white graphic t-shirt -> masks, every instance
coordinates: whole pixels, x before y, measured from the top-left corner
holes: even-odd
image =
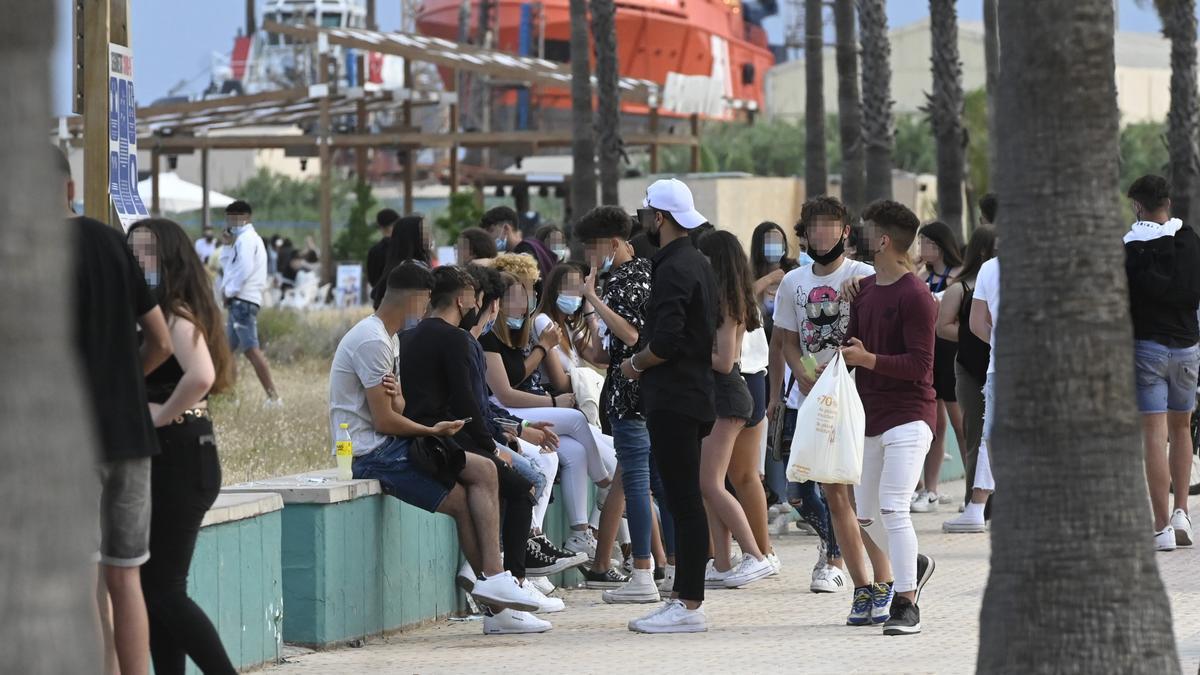
[[[873,267],[865,263],[844,259],[837,269],[826,275],[818,275],[811,264],[794,270],[785,275],[776,296],[773,326],[797,333],[804,353],[813,355],[819,364],[827,363],[845,340],[850,318],[850,302],[842,297],[841,289],[850,278],[870,276],[875,273]],[[787,398],[787,407],[798,409],[804,398],[794,385]],[[785,387],[791,377],[790,369],[785,375]]]

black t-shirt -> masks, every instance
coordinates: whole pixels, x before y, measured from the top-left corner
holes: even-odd
[[[527,355],[526,351],[510,347],[502,342],[494,333],[490,332],[482,335],[479,341],[485,352],[497,353],[501,357],[510,386],[519,390],[534,394],[543,395],[547,394],[536,369],[530,377],[525,377],[525,359]]]
[[[386,281],[383,277],[387,258],[387,253],[389,238],[384,238],[379,241],[370,248],[367,257],[366,269],[368,282],[372,288],[376,288],[382,285]]]
[[[86,392],[101,440],[101,458],[105,461],[149,457],[159,453],[157,439],[148,407],[136,326],[137,319],[153,309],[157,303],[145,282],[142,270],[119,232],[96,220],[80,217],[71,220],[77,243],[75,273],[75,338],[85,377]]]

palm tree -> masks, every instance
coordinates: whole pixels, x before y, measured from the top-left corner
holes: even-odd
[[[806,194],[809,198],[827,193],[827,162],[826,155],[823,56],[824,41],[823,32],[822,0],[805,0],[805,9],[806,135],[805,174]]]
[[[1155,0],[1154,4],[1163,24],[1163,34],[1171,41],[1171,101],[1168,116],[1167,145],[1170,158],[1169,177],[1172,187],[1172,214],[1188,223],[1191,199],[1196,189],[1196,181],[1200,168],[1200,151],[1197,146],[1197,128],[1200,111],[1197,96],[1197,24],[1195,0]]]
[[[930,0],[932,85],[933,93],[927,95],[927,104],[924,109],[928,116],[936,142],[937,156],[937,193],[939,217],[957,232],[961,232],[963,209],[962,192],[964,168],[964,134],[962,122],[963,101],[962,72],[958,49],[957,15],[954,0]]]
[[[995,158],[996,137],[995,130],[995,95],[998,85],[1000,53],[1000,46],[997,15],[997,0],[983,0],[983,9],[985,36],[985,62],[986,76],[985,85],[987,94],[988,132],[990,141],[989,148],[989,175],[994,177],[996,173]]]
[[[979,673],[1179,673],[1170,609],[1155,559],[1133,379],[1133,350],[1118,205],[1118,114],[1114,73],[1114,13],[1112,0],[1007,0],[999,6],[999,33],[1004,36],[997,102],[997,155],[1002,237],[1001,304],[996,324],[997,414],[992,440],[995,476],[1001,490],[993,514],[991,570],[980,615]],[[1062,265],[1061,251],[1082,240],[1094,243],[1086,254]]]
[[[11,672],[95,672],[100,661],[96,641],[95,566],[90,559],[97,515],[96,502],[89,499],[95,448],[79,410],[84,409],[70,319],[72,303],[61,301],[70,294],[72,240],[64,223],[65,197],[53,165],[45,128],[50,116],[51,55],[56,2],[0,1],[6,19],[0,27],[0,79],[23,83],[23,95],[7,97],[0,107],[0,144],[21,161],[0,161],[0,177],[9,192],[0,209],[0,284],[0,341],[7,357],[0,360],[0,426],[5,436],[0,452],[4,467],[0,503],[4,516],[0,536],[0,641],[5,671]]]
[[[595,141],[593,135],[592,90],[589,57],[589,43],[587,9],[587,0],[570,0],[570,54],[572,77],[571,91],[572,105],[572,128],[573,132],[572,153],[573,163],[570,200],[571,219],[577,219],[596,206],[595,163]]]
[[[836,36],[836,60],[838,79],[838,112],[840,139],[842,155],[842,199],[854,216],[860,213],[864,205],[865,177],[862,119],[858,69],[858,46],[854,0],[834,0],[834,16]]]
[[[620,134],[619,79],[615,16],[615,6],[613,0],[591,0],[592,28],[595,45],[597,87],[597,127],[601,204],[614,205],[619,203],[618,187],[620,178],[619,165],[622,153],[622,142]]]
[[[861,37],[863,126],[866,151],[866,174],[865,201],[892,198],[893,104],[890,93],[890,47],[887,25],[886,0],[858,0],[858,7]]]

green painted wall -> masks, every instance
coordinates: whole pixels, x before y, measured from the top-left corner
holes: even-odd
[[[206,527],[201,530],[193,558],[187,592],[212,620],[233,663],[241,669],[278,661],[282,642],[283,601],[282,572],[280,565],[281,512],[277,511],[255,517]],[[188,674],[200,672],[189,660]]]

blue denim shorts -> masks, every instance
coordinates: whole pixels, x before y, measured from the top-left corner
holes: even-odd
[[[242,353],[251,349],[259,347],[259,342],[257,328],[257,316],[260,308],[255,304],[238,299],[233,299],[229,307],[227,322],[227,334],[231,350],[235,353]]]
[[[1200,346],[1178,349],[1165,346],[1153,341],[1139,340],[1135,342],[1135,360],[1138,408],[1141,413],[1150,414],[1172,412],[1189,413],[1195,410],[1197,399],[1198,373],[1200,369]]]
[[[353,457],[352,474],[355,479],[378,479],[383,493],[434,514],[451,490],[409,461],[408,453],[412,440],[408,438],[390,437],[386,443],[367,454]]]
[[[767,373],[765,372],[741,375],[746,382],[753,401],[752,415],[746,424],[747,428],[756,426],[766,417],[767,393]]]

